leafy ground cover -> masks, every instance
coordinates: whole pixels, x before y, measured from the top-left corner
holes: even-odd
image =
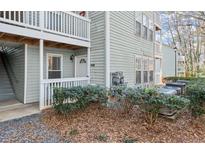
[[[57,130],[60,135],[64,140],[68,140],[71,142],[89,143],[96,142],[120,142],[127,143],[138,142],[142,143],[147,142],[154,142],[161,143],[168,142],[175,143],[175,142],[179,143],[183,142],[187,143],[192,142],[205,142],[205,117],[203,116],[197,118],[193,118],[190,112],[184,112],[178,120],[172,121],[159,117],[153,126],[145,122],[144,115],[139,112],[137,108],[133,108],[132,113],[130,114],[124,114],[115,110],[105,107],[100,104],[90,104],[88,107],[82,110],[78,110],[73,112],[66,118],[61,115],[57,114],[52,110],[48,110],[43,113],[42,118],[42,122],[50,128]]]

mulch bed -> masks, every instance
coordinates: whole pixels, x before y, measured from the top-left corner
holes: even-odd
[[[55,113],[52,109],[44,111],[42,117],[42,122],[50,128],[57,130],[60,135],[64,140],[68,140],[72,142],[88,143],[105,142],[124,142],[128,141],[143,142],[149,142],[165,143],[169,142],[173,143],[190,142],[205,142],[205,116],[197,119],[193,119],[189,113],[183,113],[177,120],[173,121],[168,120],[164,118],[159,118],[154,125],[150,125],[146,123],[143,114],[138,111],[137,109],[132,111],[129,115],[121,113],[115,110],[104,107],[99,104],[92,104],[85,109],[70,113],[67,117],[62,116]]]

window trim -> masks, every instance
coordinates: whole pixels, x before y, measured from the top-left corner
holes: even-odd
[[[141,86],[142,86],[144,81],[143,80],[143,65],[142,61],[143,61],[143,56],[141,55],[135,55],[135,71],[134,69],[135,75],[135,84]],[[137,76],[136,71],[141,71],[141,83],[137,83],[136,80]],[[137,58],[140,59],[141,59],[140,63],[141,65],[140,69],[137,68],[137,63],[136,62]]]
[[[137,20],[135,20],[135,27],[136,31],[135,29],[136,33],[136,36],[141,37],[142,35],[142,23],[141,23]],[[141,25],[140,26],[140,34],[137,33],[137,24]]]
[[[148,40],[148,29],[144,24],[142,27],[142,38],[146,40]],[[146,28],[146,39],[144,36],[144,28]]]
[[[49,56],[54,57],[60,57],[61,59],[61,63],[60,61],[61,65],[60,70],[61,68],[60,72],[61,70],[61,78],[59,78],[60,80],[63,76],[63,54],[49,53],[47,53],[46,58],[46,79],[49,79],[48,76],[50,69],[49,71],[49,67],[48,60]],[[54,69],[53,71],[55,71]]]
[[[154,73],[155,75],[155,71],[154,67],[155,69],[154,59],[153,57],[142,55],[135,55],[135,70],[134,68],[135,76],[135,85],[140,86],[146,87],[148,85],[152,85],[154,82],[155,78]],[[137,83],[136,80],[137,76],[136,71],[141,71],[141,83]],[[136,60],[138,59],[136,58],[141,59],[141,68],[139,69],[138,70]],[[144,82],[144,71],[147,71],[147,82]],[[153,81],[150,81],[150,71],[153,71]],[[146,70],[144,66],[144,61],[146,60],[148,61],[147,68]],[[152,69],[150,69],[150,62],[152,59]]]
[[[154,40],[154,34],[153,30],[149,29],[148,36],[148,40],[151,42],[155,41]],[[150,37],[150,30],[152,33],[152,37]],[[151,38],[153,39],[150,39]]]

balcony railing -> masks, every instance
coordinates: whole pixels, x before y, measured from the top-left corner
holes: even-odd
[[[56,11],[43,11],[45,12],[39,11],[0,11],[0,21],[6,23],[23,27],[28,28],[30,28],[42,31],[66,36],[73,38],[89,41],[90,39],[90,20],[84,17],[78,15],[72,12]]]
[[[43,109],[48,108],[52,106],[54,102],[53,93],[54,95],[54,89],[57,88],[61,88],[59,87],[65,88],[69,88],[79,86],[85,86],[89,84],[90,78],[88,77],[77,77],[79,78],[74,78],[56,79],[46,79],[41,82],[42,86],[41,87],[43,88],[41,97],[43,97],[43,101],[41,105],[40,103],[40,109]],[[69,100],[64,100],[66,101],[68,101],[64,103],[69,103]]]

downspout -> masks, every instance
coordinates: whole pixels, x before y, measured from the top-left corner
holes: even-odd
[[[105,13],[105,84],[106,88],[110,88],[110,13],[111,12],[107,11]]]

